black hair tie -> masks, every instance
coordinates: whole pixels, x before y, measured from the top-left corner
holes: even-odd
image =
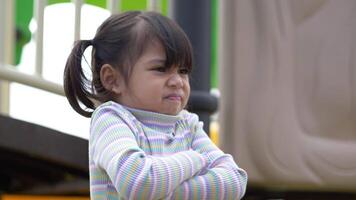
[[[91,46],[96,47],[96,41],[95,43],[94,39],[90,40],[89,39],[90,45],[93,45]]]

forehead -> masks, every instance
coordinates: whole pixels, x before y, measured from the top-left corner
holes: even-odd
[[[141,55],[138,59],[139,64],[140,63],[145,62],[143,63],[154,62],[165,62],[166,60],[166,54],[165,50],[163,46],[160,42],[156,41],[153,41],[149,43],[143,51]]]

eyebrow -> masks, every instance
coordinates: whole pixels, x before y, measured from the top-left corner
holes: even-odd
[[[147,61],[147,63],[151,63],[149,64],[156,63],[164,63],[167,61],[164,59],[158,58],[154,58],[152,59]]]

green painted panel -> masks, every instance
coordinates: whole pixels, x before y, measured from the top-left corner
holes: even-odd
[[[33,0],[18,0],[16,1],[15,2],[15,14],[16,12],[15,20],[16,32],[15,43],[16,41],[15,50],[14,63],[15,65],[19,64],[22,52],[22,49],[24,45],[30,41],[31,37],[31,33],[29,29],[29,24],[31,19],[33,15]]]
[[[161,0],[161,11],[163,15],[167,16],[168,14],[168,0]]]
[[[217,88],[218,86],[218,55],[217,57],[218,51],[218,39],[217,41],[218,35],[218,0],[211,0],[211,14],[212,12],[211,19],[211,28],[212,32],[211,33],[211,87],[213,88]]]
[[[121,11],[136,10],[146,10],[147,6],[147,0],[121,0]]]
[[[47,5],[50,5],[58,3],[67,3],[72,1],[68,0],[48,0],[47,3]]]
[[[85,3],[96,6],[106,9],[107,7],[107,1],[105,0],[85,0]]]

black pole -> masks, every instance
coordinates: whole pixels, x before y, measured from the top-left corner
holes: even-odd
[[[210,115],[217,110],[217,98],[211,95],[210,94],[210,83],[211,51],[211,4],[210,0],[170,0],[171,6],[170,12],[171,16],[183,29],[188,36],[193,46],[194,58],[194,65],[192,75],[190,81],[192,92],[188,104],[188,109],[193,112],[198,113],[200,120],[204,122],[204,128],[207,133],[209,132]]]

